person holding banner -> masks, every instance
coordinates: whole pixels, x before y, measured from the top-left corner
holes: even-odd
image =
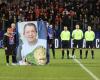
[[[79,24],[76,24],[75,28],[76,26],[76,29],[72,31],[72,37],[74,45],[73,44],[72,57],[73,59],[75,57],[74,53],[75,51],[75,47],[76,49],[78,44],[78,48],[80,49],[80,59],[82,59],[82,48],[81,50],[82,46],[83,40],[82,42],[83,36],[83,32],[80,28],[79,30],[80,27]]]
[[[9,56],[12,55],[12,65],[16,65],[16,50],[15,52],[16,46],[16,36],[17,35],[13,34],[13,31],[11,27],[6,29],[8,30],[7,31],[4,35],[3,42],[6,56],[6,61],[8,66],[9,64]]]
[[[48,42],[49,46],[52,50],[53,55],[53,59],[55,59],[55,32],[54,28],[52,24],[51,23],[48,27]]]
[[[87,59],[88,51],[89,46],[91,49],[92,60],[93,58],[94,60],[94,53],[93,46],[93,42],[95,38],[95,34],[94,31],[91,30],[91,26],[88,26],[88,31],[85,32],[86,47],[87,49],[85,52],[85,59]]]
[[[46,64],[47,59],[46,58],[46,40],[42,39],[38,39],[37,33],[38,35],[36,25],[33,23],[28,23],[24,25],[24,30],[23,28],[24,32],[23,30],[23,35],[25,39],[25,42],[24,40],[22,46],[21,46],[21,50],[20,51],[18,50],[17,56],[17,59],[20,65],[24,65],[33,64],[42,65]],[[20,49],[19,47],[18,49],[19,49]]]
[[[70,33],[67,28],[67,26],[64,26],[64,30],[62,31],[60,35],[62,43],[62,60],[64,57],[64,50],[67,49],[67,59],[69,59],[69,49],[68,51],[70,40]]]

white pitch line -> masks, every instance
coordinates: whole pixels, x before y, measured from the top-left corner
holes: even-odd
[[[96,75],[95,75],[88,69],[78,60],[74,58],[72,59],[79,64],[91,77],[95,80],[100,80]],[[72,57],[71,55],[70,57]]]

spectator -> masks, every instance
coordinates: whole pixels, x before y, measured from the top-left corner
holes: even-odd
[[[12,55],[12,65],[15,65],[16,61],[16,54],[15,50],[16,46],[16,35],[13,34],[12,28],[8,28],[6,34],[5,32],[4,37],[3,42],[4,40],[3,44],[4,42],[4,46],[6,57],[6,62],[8,66],[9,64],[9,56]]]

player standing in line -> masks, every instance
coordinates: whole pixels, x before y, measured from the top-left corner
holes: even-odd
[[[73,44],[72,56],[74,58],[75,47],[76,49],[78,44],[78,48],[80,49],[80,59],[82,59],[82,48],[83,40],[82,42],[83,36],[83,32],[80,28],[79,24],[76,24],[75,28],[76,26],[76,29],[72,31],[72,35],[74,46]]]
[[[62,43],[62,60],[64,57],[64,49],[67,49],[67,59],[69,59],[69,49],[68,51],[70,40],[70,32],[68,30],[67,26],[64,26],[64,30],[62,31],[60,35]]]
[[[95,34],[94,31],[91,30],[91,26],[88,26],[88,29],[85,33],[86,46],[87,49],[85,53],[85,59],[87,59],[88,52],[88,48],[91,48],[91,51],[92,59],[94,59],[94,53],[93,46],[93,42],[95,38]]]

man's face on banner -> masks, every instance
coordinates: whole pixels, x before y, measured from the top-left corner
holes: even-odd
[[[26,26],[24,31],[24,35],[28,42],[32,43],[33,42],[36,40],[37,33],[34,26]]]

